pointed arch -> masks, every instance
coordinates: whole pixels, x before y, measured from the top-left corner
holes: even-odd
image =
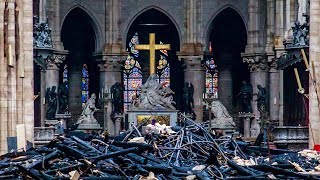
[[[81,4],[77,4],[73,6],[72,6],[67,12],[63,18],[62,21],[60,29],[60,34],[62,34],[62,30],[65,23],[65,21],[70,14],[74,11],[78,9],[84,13],[87,17],[90,24],[94,31],[95,50],[96,52],[102,49],[103,41],[102,43],[103,37],[102,39],[102,34],[101,30],[98,25],[99,24],[97,19],[95,17],[91,12],[91,11],[86,8],[82,5]]]
[[[152,5],[150,6],[149,6],[145,8],[140,11],[134,16],[133,17],[129,22],[126,27],[126,29],[124,35],[126,35],[127,36],[130,29],[130,28],[135,20],[141,15],[149,10],[153,9],[158,11],[165,15],[165,16],[169,18],[174,25],[178,33],[179,37],[179,41],[181,42],[181,31],[176,21],[175,20],[168,12],[161,8],[153,5]],[[123,38],[125,39],[128,37]]]
[[[226,5],[222,7],[216,11],[215,12],[211,17],[206,26],[205,25],[204,33],[205,41],[205,45],[206,51],[209,51],[209,41],[211,33],[213,29],[214,23],[214,19],[222,12],[228,9],[231,9],[237,13],[242,20],[243,23],[245,28],[246,34],[248,34],[248,29],[246,21],[246,19],[243,14],[239,9],[234,6],[230,4],[226,4]]]

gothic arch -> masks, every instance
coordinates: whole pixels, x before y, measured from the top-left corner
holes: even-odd
[[[246,21],[245,21],[246,19],[243,14],[239,9],[234,6],[230,4],[226,4],[226,5],[222,7],[215,11],[215,12],[211,17],[205,27],[204,31],[204,35],[203,35],[205,42],[205,48],[208,52],[209,48],[207,45],[209,44],[210,35],[213,29],[214,21],[214,20],[220,13],[229,8],[235,11],[239,16],[241,18],[245,28],[246,32],[246,34],[248,34],[248,30]]]
[[[98,25],[99,24],[98,21],[88,8],[86,8],[82,5],[81,4],[77,4],[73,6],[67,11],[67,12],[63,18],[62,21],[60,29],[61,32],[62,30],[62,28],[66,19],[71,12],[77,9],[79,9],[85,13],[88,17],[88,19],[94,31],[95,43],[95,51],[98,51],[102,49],[103,42],[101,41],[103,40],[101,30]],[[62,32],[59,33],[62,34]]]
[[[155,6],[151,5],[153,6],[149,6],[145,8],[140,11],[132,18],[131,19],[127,25],[126,28],[123,39],[126,39],[126,37],[132,24],[139,16],[145,12],[147,12],[149,10],[154,9],[162,13],[169,18],[174,25],[178,33],[179,37],[179,41],[181,42],[181,32],[179,27],[177,23],[173,17],[166,11],[159,7]],[[123,44],[125,48],[125,46],[127,45]]]

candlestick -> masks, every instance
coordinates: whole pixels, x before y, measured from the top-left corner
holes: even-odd
[[[11,44],[9,44],[8,51],[8,56],[7,54],[8,60],[8,66],[13,67],[13,63],[12,50]]]
[[[309,66],[308,62],[304,49],[301,49],[301,51],[303,58],[306,68],[306,70],[309,70]]]
[[[294,72],[295,72],[296,79],[298,86],[298,91],[303,89],[300,81],[299,75],[297,69],[298,68],[294,68]]]
[[[312,68],[313,78],[313,82],[316,82],[316,77],[315,68],[314,61],[311,61]]]

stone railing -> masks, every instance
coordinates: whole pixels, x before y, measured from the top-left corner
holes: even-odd
[[[48,143],[53,139],[55,138],[55,132],[56,128],[54,127],[34,127],[34,138],[35,146],[40,145],[42,145]]]
[[[307,126],[284,126],[282,127],[278,127],[274,128],[273,133],[273,141],[276,146],[280,148],[286,148],[294,150],[298,150],[308,148],[309,131]]]

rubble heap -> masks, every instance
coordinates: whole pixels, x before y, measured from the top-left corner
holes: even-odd
[[[145,135],[140,134],[143,123],[132,127],[130,130],[116,137],[87,136],[82,138],[69,134],[57,137],[46,146],[26,151],[16,151],[0,156],[0,179],[26,178],[30,179],[134,179],[138,180],[151,179],[157,180],[172,179],[256,179],[264,178],[273,179],[320,179],[319,172],[320,157],[317,151],[306,150],[298,153],[293,151],[262,148],[240,140],[235,140],[229,137],[214,135],[208,132],[203,124],[198,124],[186,118],[181,127],[172,127],[173,133],[155,134],[151,132]]]

